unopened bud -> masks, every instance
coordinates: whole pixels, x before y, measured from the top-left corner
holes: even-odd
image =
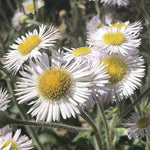
[[[27,19],[28,21],[28,16],[24,15],[21,15],[19,18],[19,23],[22,24],[26,23]]]

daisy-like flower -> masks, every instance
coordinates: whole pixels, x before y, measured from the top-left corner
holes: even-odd
[[[24,20],[28,18],[26,15],[25,16],[23,12],[18,12],[16,13],[15,13],[12,19],[12,26],[18,30],[22,29],[21,28],[21,22],[24,18]]]
[[[125,134],[129,136],[128,137],[129,139],[136,138],[143,138],[147,136],[150,137],[150,115],[146,113],[144,116],[141,116],[136,113],[133,113],[128,119],[128,123],[125,123],[125,127],[129,128],[125,130]]]
[[[86,23],[86,30],[89,32],[95,31],[103,25],[101,22],[101,21],[98,15],[96,15],[92,17],[90,21]]]
[[[85,68],[80,67],[78,63],[67,63],[67,65],[58,60],[53,58],[53,54],[52,57],[51,67],[49,64],[48,56],[44,53],[39,60],[34,64],[31,60],[29,66],[26,66],[25,71],[21,71],[20,73],[22,76],[17,84],[18,89],[16,89],[19,103],[23,103],[31,101],[30,105],[33,105],[28,113],[31,113],[32,116],[36,116],[36,121],[44,121],[48,122],[55,121],[59,120],[61,115],[63,119],[70,118],[71,116],[75,117],[75,115],[80,113],[79,106],[84,104],[85,102],[89,100],[92,92],[90,88],[94,83],[92,74],[97,74],[97,78],[94,79],[100,84],[104,86],[103,81],[106,81],[106,79],[103,79],[101,73],[97,72],[93,73],[93,71],[89,70],[89,67],[83,67]],[[105,71],[101,69],[102,73]],[[38,98],[33,101],[36,97]],[[55,53],[55,51],[52,52]]]
[[[22,130],[18,129],[15,134],[14,137],[12,133],[13,132],[10,132],[5,135],[1,137],[0,138],[0,149],[3,150],[27,150],[32,149],[32,140],[28,140],[30,139],[25,135],[21,136],[21,131]]]
[[[8,105],[6,105],[10,102],[9,98],[10,100],[10,95],[8,95],[7,91],[4,89],[0,88],[0,109],[1,111],[5,111],[7,109]]]
[[[140,46],[141,42],[141,40],[142,39],[138,38],[139,34],[139,30],[140,31],[142,27],[140,22],[136,22],[131,24],[128,22],[124,22],[126,23],[116,23],[107,27],[107,26],[98,29],[90,34],[89,33],[88,40],[88,44],[95,46],[99,51],[103,51],[111,54],[114,53],[121,53],[122,55],[131,54],[135,52],[136,48]]]
[[[64,53],[64,58],[67,62],[71,62],[69,61],[74,60],[75,63],[79,63],[84,62],[88,64],[90,64],[93,59],[94,56],[97,56],[98,52],[97,51],[93,51],[95,50],[91,47],[77,47],[79,48],[74,49],[76,48],[69,49],[67,48],[63,48],[67,51]]]
[[[140,58],[138,55],[130,56],[131,55],[126,56],[115,54],[110,55],[106,54],[102,56],[100,56],[100,61],[105,67],[106,65],[107,72],[110,77],[109,80],[109,82],[106,86],[109,92],[103,95],[103,100],[107,103],[113,102],[117,100],[121,100],[130,96],[134,91],[135,90],[141,86],[141,78],[144,77],[144,61],[141,56]]]
[[[38,50],[42,49],[40,48],[47,49],[51,46],[53,46],[57,39],[60,37],[58,31],[57,33],[57,29],[52,26],[51,26],[47,31],[46,26],[42,25],[39,28],[39,33],[36,29],[32,32],[30,32],[26,33],[26,36],[21,36],[21,38],[17,38],[16,43],[18,44],[13,44],[10,46],[11,50],[3,57],[7,60],[4,63],[4,67],[8,69],[9,70],[13,71],[14,74],[18,73],[17,72],[26,60],[33,58],[36,59],[41,55],[41,52]]]
[[[125,6],[127,6],[129,2],[128,0],[101,0],[101,2],[106,3],[112,5]]]
[[[25,13],[28,14],[36,12],[35,11],[35,9],[36,7],[36,11],[37,10],[44,6],[44,4],[43,0],[36,0],[35,3],[35,7],[34,9],[34,1],[32,0],[25,0],[22,5],[23,5]]]

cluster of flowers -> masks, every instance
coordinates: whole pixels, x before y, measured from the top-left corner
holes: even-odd
[[[137,87],[140,87],[141,84],[139,79],[144,76],[144,62],[141,56],[139,56],[137,48],[141,45],[141,40],[139,37],[140,31],[142,27],[140,22],[130,23],[130,22],[110,24],[113,19],[109,18],[108,24],[106,19],[105,23],[109,26],[104,26],[98,16],[93,16],[91,20],[87,23],[86,28],[88,32],[88,43],[93,46],[90,48],[99,52],[100,58],[106,66],[108,75],[109,73],[110,79],[109,77],[110,84],[105,85],[108,89],[107,94],[103,94],[102,100],[109,102],[109,100],[112,102],[117,100],[121,100],[130,96]],[[129,118],[129,123],[124,124],[126,125],[124,126],[129,128],[124,133],[128,135],[129,139],[134,138],[142,138],[146,136],[146,135],[150,137],[150,116],[149,112],[141,114],[133,113]]]
[[[8,127],[10,126],[6,126],[0,129],[0,150],[15,150],[19,149],[23,150],[32,149],[32,140],[28,140],[30,139],[25,135],[21,136],[21,129],[18,129],[15,133],[13,137],[13,133],[12,128]],[[7,106],[10,101],[10,96],[8,95],[6,90],[4,90],[0,89],[0,111],[4,111],[6,110],[8,106]]]
[[[4,67],[10,71],[15,75],[19,72],[21,76],[18,80],[16,89],[15,90],[19,104],[28,103],[32,106],[28,112],[31,113],[32,117],[36,116],[36,121],[50,122],[55,121],[59,121],[62,115],[63,119],[74,117],[81,112],[92,107],[97,101],[101,100],[106,103],[110,104],[127,98],[133,94],[134,90],[141,86],[141,80],[144,75],[144,59],[139,55],[138,48],[141,43],[141,39],[139,37],[140,31],[142,27],[140,22],[131,23],[129,22],[122,23],[118,22],[114,24],[100,26],[100,20],[93,19],[87,24],[88,33],[87,31],[87,42],[88,46],[69,49],[70,48],[64,48],[60,50],[53,50],[51,54],[51,59],[44,51],[55,44],[56,40],[60,38],[60,34],[56,28],[52,26],[49,27],[42,25],[37,29],[33,30],[33,32],[29,32],[14,41],[17,43],[11,45],[8,53],[3,57],[5,58]],[[135,117],[135,115],[129,119],[134,123],[126,125],[130,127],[126,132],[131,138],[136,133],[138,137],[143,137],[148,130],[150,117]],[[6,147],[14,149],[19,146],[31,148],[31,141],[26,142],[28,138],[19,138],[20,134],[20,130],[17,130],[12,140],[12,132],[5,132],[5,135],[2,134],[2,149]],[[8,100],[2,97],[1,99],[2,108],[7,107]],[[27,8],[31,8],[30,4]],[[96,21],[92,24],[92,20]],[[26,139],[25,142],[21,140]]]
[[[40,50],[43,49],[47,49],[55,43],[59,36],[57,29],[51,26],[49,29],[43,25],[39,27],[39,33],[36,29],[32,32],[27,33],[26,37],[22,36],[16,40],[16,44],[9,46],[12,48],[5,56],[6,61],[4,67],[16,74],[21,67],[23,71],[20,71],[21,76],[17,84],[16,94],[18,98],[19,103],[32,102],[28,105],[33,105],[29,111],[32,116],[36,116],[36,121],[44,121],[48,122],[60,120],[60,113],[64,120],[65,119],[78,114],[86,108],[92,107],[96,100],[100,99],[109,104],[114,102],[117,100],[122,100],[129,97],[135,90],[141,86],[141,79],[144,75],[144,61],[138,53],[138,49],[141,40],[139,37],[140,31],[142,28],[140,22],[130,23],[131,22],[119,23],[120,22],[106,26],[103,26],[94,30],[88,31],[88,38],[87,43],[91,46],[72,49],[64,48],[64,53],[62,49],[58,51],[52,50],[51,66],[49,63],[49,56]],[[24,63],[29,59],[29,64],[24,66]]]

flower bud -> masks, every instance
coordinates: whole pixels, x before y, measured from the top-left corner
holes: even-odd
[[[26,23],[27,19],[28,21],[28,16],[24,15],[21,15],[19,18],[19,23],[22,24]]]

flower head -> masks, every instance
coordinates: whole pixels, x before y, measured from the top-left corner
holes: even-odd
[[[93,61],[93,57],[97,56],[97,53],[99,52],[95,51],[92,47],[79,47],[77,48],[71,48],[73,49],[63,48],[67,51],[64,53],[64,58],[67,62],[71,62],[69,61],[74,60],[75,63],[81,63],[85,62],[85,63],[89,64]]]
[[[128,0],[101,0],[101,2],[113,5],[123,6],[127,6],[129,2]]]
[[[7,105],[10,101],[10,99],[9,101],[10,97],[7,93],[7,91],[2,89],[1,87],[0,90],[0,109],[1,111],[5,111],[7,109],[8,105]]]
[[[136,138],[142,138],[146,136],[146,134],[149,138],[150,136],[150,115],[146,113],[146,114],[143,115],[145,116],[141,116],[136,113],[133,113],[128,119],[129,123],[125,123],[125,127],[129,128],[125,130],[125,134],[127,134],[129,139]]]
[[[80,67],[80,64],[74,63],[62,63],[62,58],[60,59],[61,56],[56,58],[54,54],[58,52],[53,51],[51,67],[49,64],[48,56],[44,53],[36,64],[31,61],[29,66],[26,66],[25,71],[20,72],[22,77],[18,83],[18,89],[16,89],[19,103],[24,103],[29,101],[33,101],[29,104],[34,104],[28,113],[32,113],[32,116],[36,116],[36,121],[44,121],[48,122],[55,121],[59,120],[61,115],[63,119],[70,118],[71,116],[75,117],[75,115],[80,113],[79,106],[84,106],[86,101],[93,97],[90,96],[93,90],[89,88],[94,84],[93,81],[92,71],[89,70],[89,67]],[[39,98],[36,100],[31,100],[37,97]],[[97,78],[100,78],[100,74]],[[102,83],[101,85],[103,85],[103,81]]]
[[[53,46],[57,38],[58,40],[59,36],[59,33],[57,33],[57,29],[52,26],[51,26],[47,31],[46,26],[42,25],[39,28],[39,33],[36,29],[32,32],[30,32],[26,33],[26,36],[21,36],[21,38],[17,38],[16,43],[18,44],[13,44],[10,46],[11,50],[4,56],[6,60],[7,61],[3,64],[6,66],[3,66],[9,70],[13,71],[14,74],[18,71],[25,61],[32,58],[37,59],[41,54],[42,53],[38,50],[42,49],[40,48],[47,49],[51,46]]]
[[[18,129],[13,137],[12,132],[9,132],[5,135],[0,137],[0,149],[3,150],[16,150],[20,149],[23,150],[32,149],[32,140],[28,140],[30,139],[26,136],[25,135],[21,136],[20,137],[21,131],[22,130]]]
[[[141,29],[142,28],[140,22],[136,22],[132,24],[128,23],[130,22],[127,22],[123,23],[116,23],[109,26],[106,26],[102,28],[97,29],[96,31],[88,35],[88,44],[93,45],[98,51],[102,51],[105,52],[112,54],[113,53],[118,53],[124,55],[136,53],[136,48],[140,46],[141,40],[142,39],[138,38],[139,34],[139,32]]]
[[[33,13],[35,12],[35,9],[37,9],[38,9],[44,6],[44,4],[43,0],[36,0],[35,3],[35,7],[34,9],[34,1],[32,0],[27,0],[25,1],[24,1],[22,5],[23,5],[24,9],[24,10],[26,14]]]
[[[124,56],[116,54],[113,54],[111,55],[106,54],[102,56],[101,55],[100,62],[106,67],[108,75],[110,76],[109,81],[109,82],[106,86],[108,90],[108,92],[107,93],[103,95],[103,100],[109,103],[110,101],[113,102],[117,100],[115,99],[121,100],[128,97],[132,94],[133,94],[134,90],[140,87],[141,85],[141,79],[144,75],[144,61],[141,56],[140,58],[138,55],[130,56]]]

